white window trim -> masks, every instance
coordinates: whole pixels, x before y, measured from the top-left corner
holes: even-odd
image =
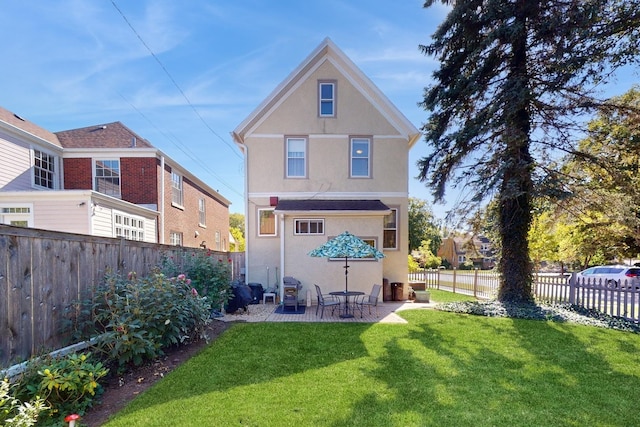
[[[92,189],[97,192],[101,194],[105,194],[112,197],[121,198],[122,196],[122,164],[120,158],[92,158],[92,175],[93,173],[92,182]],[[97,162],[103,162],[106,161],[118,161],[118,194],[116,195],[104,193],[98,190],[97,181]]]
[[[184,183],[183,176],[173,171],[171,173],[171,205],[179,208],[184,209]],[[179,191],[179,201],[174,201],[174,191]],[[174,180],[174,176],[180,179],[177,182]],[[176,186],[176,182],[178,185],[180,186]]]
[[[307,137],[296,137],[293,136],[285,138],[285,174],[286,178],[296,178],[300,179],[307,178],[308,174],[308,141]],[[291,175],[289,171],[289,142],[295,140],[304,142],[304,155],[303,159],[304,163],[304,170],[302,175]]]
[[[33,167],[31,171],[31,188],[54,190],[59,188],[58,169],[59,171],[59,157],[52,153],[35,147],[31,147],[31,164]],[[36,151],[41,153],[52,157],[53,159],[52,184],[51,188],[45,186],[37,185],[35,182],[35,171]]]
[[[27,221],[27,227],[34,227],[34,221],[33,204],[25,204],[5,203],[0,205],[0,224],[11,225],[11,221]]]
[[[141,241],[145,241],[145,218],[120,211],[116,211],[114,210],[112,214],[113,234],[114,237],[123,237],[128,240]],[[120,223],[118,220],[120,218]]]
[[[206,228],[206,199],[204,198],[199,198],[198,201],[199,222],[199,226],[205,228]]]
[[[294,235],[307,236],[312,235],[310,236],[325,235],[325,226],[324,219],[320,218],[300,218],[298,219],[294,219]],[[309,224],[309,226],[311,222],[322,224],[322,233],[314,233],[310,232],[304,233],[298,232],[298,223],[305,222]],[[307,228],[310,229],[310,227]]]
[[[257,235],[260,237],[274,237],[278,236],[278,221],[274,213],[274,233],[272,234],[265,234],[261,233],[260,221],[261,219],[261,212],[266,211],[270,211],[274,212],[275,208],[258,208],[257,211]]]
[[[371,160],[372,154],[372,141],[371,137],[350,137],[349,154],[349,174],[350,178],[361,179],[368,179],[372,177],[372,173],[371,168],[372,164]],[[353,147],[354,141],[366,141],[368,146],[367,167],[367,175],[354,175],[353,169],[353,165],[354,159],[362,159],[362,157],[353,157]]]
[[[170,245],[175,246],[183,246],[183,233],[174,231],[170,231],[169,235],[170,239]]]

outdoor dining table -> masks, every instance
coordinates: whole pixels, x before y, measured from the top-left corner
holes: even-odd
[[[364,292],[356,291],[334,291],[328,293],[331,295],[340,297],[344,297],[345,303],[344,302],[345,307],[344,312],[338,317],[345,318],[354,318],[353,311],[352,309],[350,313],[350,308],[349,301],[350,297],[355,296],[364,295]]]

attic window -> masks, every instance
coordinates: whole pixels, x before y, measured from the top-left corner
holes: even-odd
[[[336,97],[336,81],[320,81],[318,86],[319,90],[318,92],[319,98],[318,97],[319,102],[318,106],[319,110],[319,117],[335,117],[336,113],[336,107],[335,103]]]

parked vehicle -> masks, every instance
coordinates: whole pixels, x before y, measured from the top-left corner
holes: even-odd
[[[621,265],[607,265],[605,266],[599,266],[591,267],[576,274],[576,278],[581,282],[588,282],[592,284],[604,284],[615,289],[621,286],[629,288],[635,285],[635,289],[640,289],[640,267]]]

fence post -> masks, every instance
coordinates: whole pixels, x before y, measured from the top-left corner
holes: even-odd
[[[576,304],[576,280],[577,280],[575,272],[571,272],[571,276],[569,279],[569,303],[572,304]]]
[[[478,275],[478,269],[476,268],[474,272],[473,292],[474,299],[475,298],[477,298],[477,293]]]
[[[453,272],[453,279],[452,290],[455,295],[456,291],[456,270],[454,267]]]

